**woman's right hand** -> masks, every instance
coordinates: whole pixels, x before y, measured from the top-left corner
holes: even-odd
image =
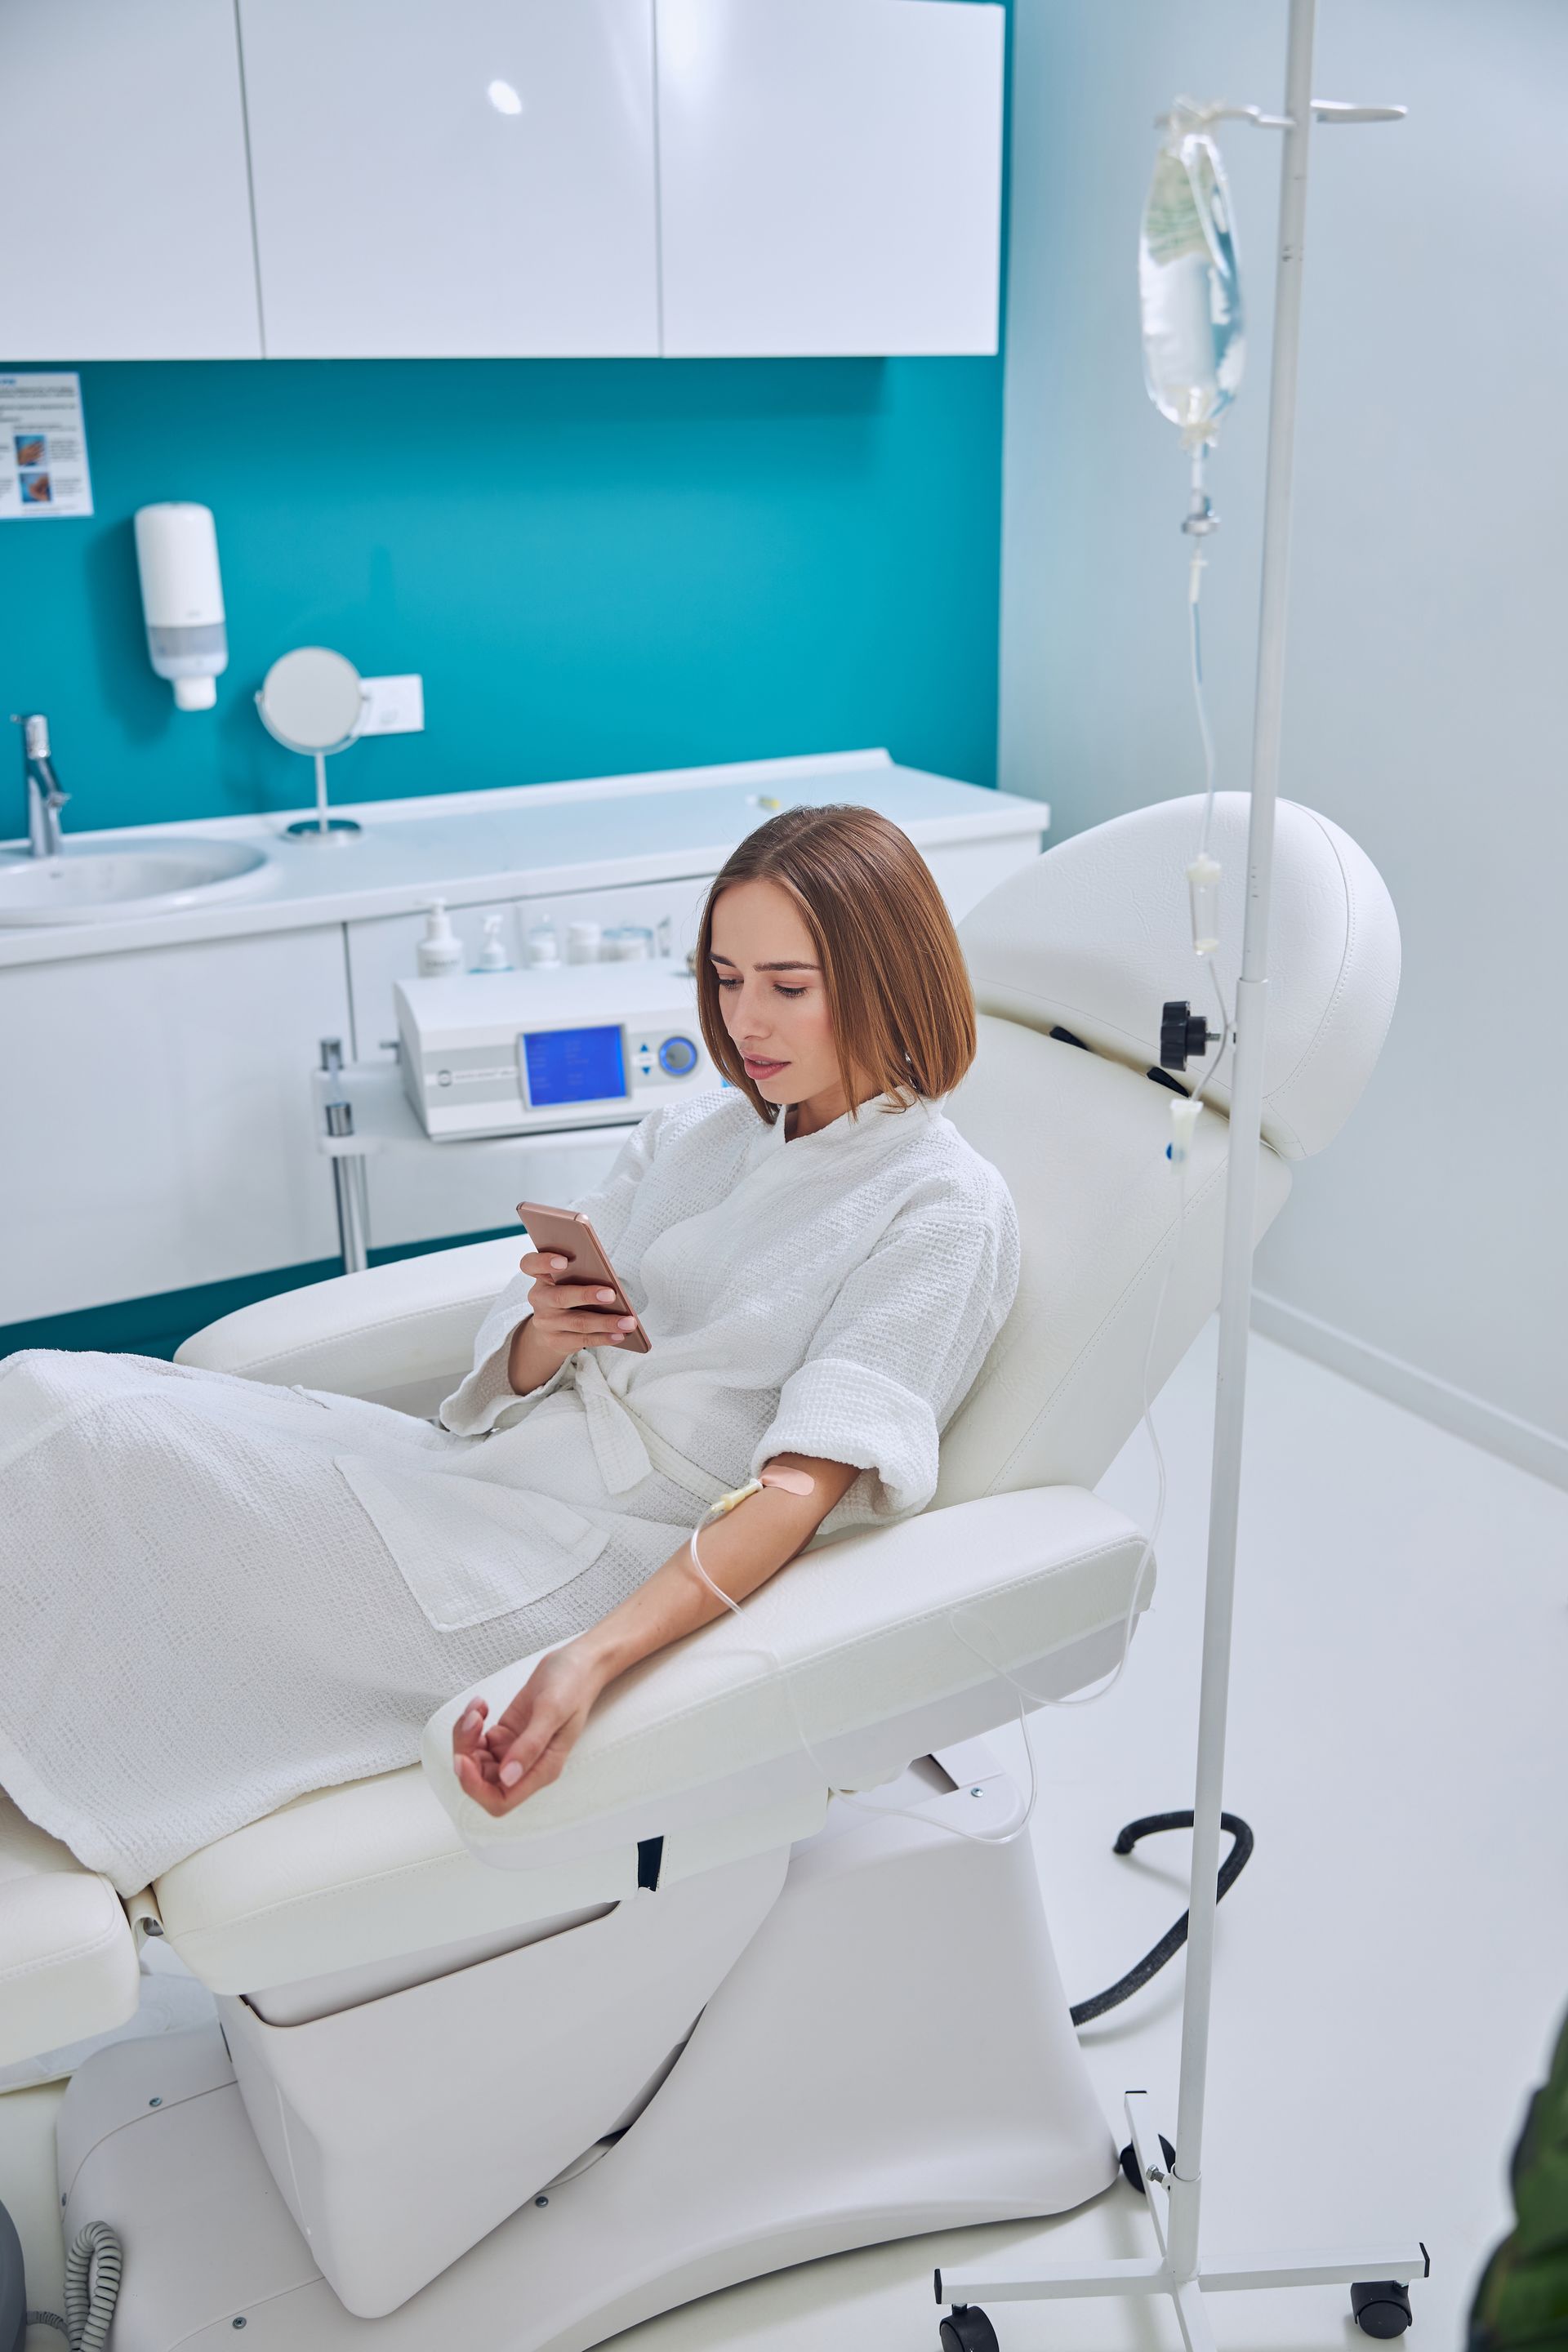
[[[608,1286],[568,1279],[569,1261],[563,1256],[529,1252],[520,1261],[520,1270],[532,1277],[530,1301],[532,1311],[515,1334],[509,1360],[509,1376],[514,1391],[522,1395],[536,1388],[580,1348],[618,1345],[636,1328],[635,1318],[615,1311],[615,1293]]]

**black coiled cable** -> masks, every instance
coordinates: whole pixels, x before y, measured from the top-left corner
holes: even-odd
[[[1153,1978],[1185,1943],[1188,1935],[1189,1914],[1185,1913],[1133,1968],[1107,1990],[1072,2007],[1070,2013],[1072,2024],[1078,2028],[1126,2001]],[[1253,1831],[1241,1817],[1223,1811],[1220,1823],[1234,1842],[1218,1872],[1216,1900],[1224,1897],[1249,1859],[1255,1844]],[[1193,1826],[1194,1813],[1188,1809],[1142,1817],[1123,1826],[1115,1840],[1113,1851],[1119,1854],[1129,1854],[1143,1836]]]

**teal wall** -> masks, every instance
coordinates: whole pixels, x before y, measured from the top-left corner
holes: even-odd
[[[994,782],[1001,477],[1001,361],[940,361],[132,362],[81,366],[95,515],[0,528],[0,709],[45,709],[74,829],[279,809],[310,798],[309,768],[264,735],[250,698],[270,661],[300,643],[333,646],[367,674],[417,670],[426,677],[426,732],[358,744],[331,763],[331,793],[340,802],[884,743],[902,761],[982,783]],[[231,655],[214,712],[181,714],[146,661],[130,519],[137,505],[169,498],[205,501],[216,514]],[[0,836],[23,825],[19,759],[0,782]]]

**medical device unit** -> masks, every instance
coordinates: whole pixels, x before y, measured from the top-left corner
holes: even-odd
[[[627,1123],[665,1104],[720,1086],[698,1022],[694,981],[684,961],[668,958],[647,961],[572,964],[515,971],[476,971],[448,978],[404,980],[395,986],[401,1066],[406,1096],[430,1138],[437,1140]]]

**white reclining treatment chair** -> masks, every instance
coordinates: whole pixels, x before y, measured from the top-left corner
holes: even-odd
[[[1003,884],[961,927],[984,1016],[978,1061],[950,1111],[1011,1185],[1025,1236],[1023,1287],[977,1386],[945,1435],[937,1499],[918,1519],[813,1548],[746,1605],[631,1674],[605,1696],[558,1782],[500,1822],[464,1798],[449,1770],[458,1693],[427,1728],[422,1765],[303,1797],[184,1861],[129,1905],[0,1800],[0,2063],[104,2031],[134,2011],[140,1937],[159,1932],[216,1996],[223,2029],[108,2044],[73,2074],[58,2116],[58,2180],[66,2235],[100,2218],[124,2241],[125,2267],[110,2352],[216,2352],[244,2321],[248,2352],[314,2352],[371,2341],[386,2352],[576,2352],[684,2300],[800,2260],[906,2234],[1070,2209],[1116,2177],[1116,2144],[1089,2085],[1056,1968],[1027,1838],[985,1845],[944,1833],[1005,1831],[1022,1799],[982,1743],[1018,1706],[994,1665],[1057,1696],[1100,1678],[1119,1658],[1142,1537],[1090,1491],[1140,1420],[1150,1322],[1177,1230],[1168,1087],[1152,1078],[1163,999],[1204,994],[1190,947],[1184,877],[1198,802],[1144,809],[1069,840]],[[1259,1231],[1281,1207],[1292,1161],[1326,1144],[1359,1096],[1379,1052],[1397,987],[1398,936],[1386,890],[1355,844],[1310,811],[1279,805]],[[474,1331],[520,1254],[510,1239],[400,1262],[245,1308],[185,1344],[181,1361],[432,1410],[468,1366]],[[1216,1305],[1226,1138],[1223,1084],[1196,1132],[1185,1234],[1153,1349],[1157,1390]],[[1246,872],[1246,798],[1220,797],[1214,838],[1226,875],[1225,993],[1234,992]],[[789,1662],[814,1763],[753,1632]],[[477,1686],[499,1707],[524,1679],[520,1660]]]

